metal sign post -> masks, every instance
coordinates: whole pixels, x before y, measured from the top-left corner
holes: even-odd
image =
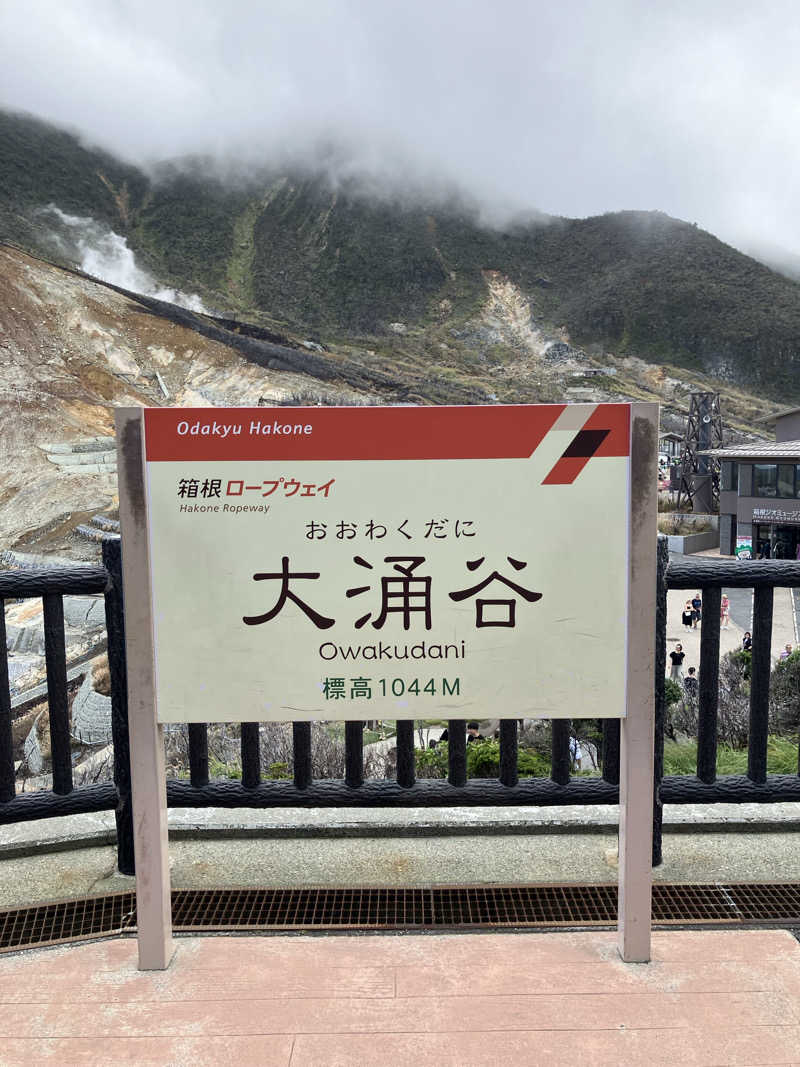
[[[118,409],[117,421],[132,767],[140,969],[165,968],[172,954],[162,722],[234,722],[485,717],[485,707],[506,708],[513,717],[570,718],[578,707],[582,718],[621,718],[620,951],[625,961],[649,959],[652,825],[657,422],[657,405],[581,404],[447,408],[259,409]]]
[[[654,785],[654,698],[657,543],[657,478],[658,405],[641,403],[631,405],[631,462],[630,485],[626,716],[621,722],[620,783],[618,945],[621,958],[627,962],[647,962],[650,958],[651,936],[652,848]]]
[[[144,408],[118,408],[115,413],[118,456],[118,477],[121,529],[124,536],[122,558],[127,670],[137,914],[137,933],[140,970],[166,969],[173,954],[163,727],[157,718],[150,559],[144,453]]]

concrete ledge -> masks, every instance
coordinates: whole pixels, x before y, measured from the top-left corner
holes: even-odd
[[[553,834],[583,834],[618,830],[618,808],[615,804],[597,806],[480,808],[396,809],[170,809],[168,819],[170,839],[221,839],[401,838]],[[768,804],[672,805],[665,809],[664,833],[756,833],[783,832],[800,828],[800,803]],[[115,843],[115,817],[111,811],[6,825],[0,832],[0,859]]]

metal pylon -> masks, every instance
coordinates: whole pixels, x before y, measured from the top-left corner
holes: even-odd
[[[680,465],[677,510],[688,510],[713,513],[719,511],[720,464],[718,460],[701,454],[707,450],[723,447],[723,430],[718,393],[692,393]]]

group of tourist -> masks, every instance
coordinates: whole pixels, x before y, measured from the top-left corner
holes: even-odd
[[[689,667],[684,678],[683,667],[686,654],[679,642],[669,656],[671,663],[670,678],[682,686],[688,700],[694,701],[698,698],[699,681],[695,667]],[[688,630],[697,629],[702,619],[702,599],[700,591],[697,591],[692,599],[687,600],[681,614],[682,625]],[[720,623],[722,628],[728,628],[730,620],[730,603],[728,595],[723,592],[720,603]],[[743,649],[749,649],[751,644],[749,631],[743,639]]]
[[[671,664],[669,677],[682,686],[688,699],[696,698],[698,691],[698,679],[695,667],[688,667],[687,677],[684,677],[683,666],[686,655],[681,644],[677,643],[675,649],[668,654]],[[688,630],[696,629],[702,618],[702,599],[699,590],[691,600],[687,600],[681,614],[682,625]],[[730,619],[730,603],[727,594],[723,593],[721,597],[720,610],[720,620],[722,628],[728,628]],[[750,631],[745,631],[742,639],[741,650],[747,652],[752,651],[752,637]],[[793,654],[792,644],[786,644],[780,653],[779,660],[784,662]]]
[[[692,599],[686,601],[681,617],[682,623],[687,630],[697,629],[702,617],[702,600],[699,590]],[[722,628],[728,628],[730,619],[730,602],[727,594],[723,593],[721,598],[720,611],[720,620]]]

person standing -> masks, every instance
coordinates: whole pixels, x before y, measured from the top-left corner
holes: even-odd
[[[569,748],[571,763],[571,769],[574,771],[581,771],[581,747],[579,739],[574,736],[570,736]]]
[[[691,602],[687,601],[681,616],[682,623],[688,631],[692,629],[694,621],[694,614]]]
[[[699,694],[699,681],[696,675],[696,669],[689,666],[687,676],[683,681],[683,686],[687,701],[694,706],[697,703]]]
[[[727,629],[728,627],[730,616],[730,603],[727,594],[723,593],[721,600],[720,615],[722,626]]]
[[[682,649],[682,645],[678,643],[674,651],[670,652],[671,667],[670,678],[680,683],[683,675],[683,663],[685,655]]]
[[[699,590],[691,601],[691,607],[693,614],[693,622],[694,628],[696,628],[701,618],[702,599]]]
[[[742,651],[751,651],[752,647],[752,642],[751,633],[748,631],[746,631],[743,637],[742,642]]]

